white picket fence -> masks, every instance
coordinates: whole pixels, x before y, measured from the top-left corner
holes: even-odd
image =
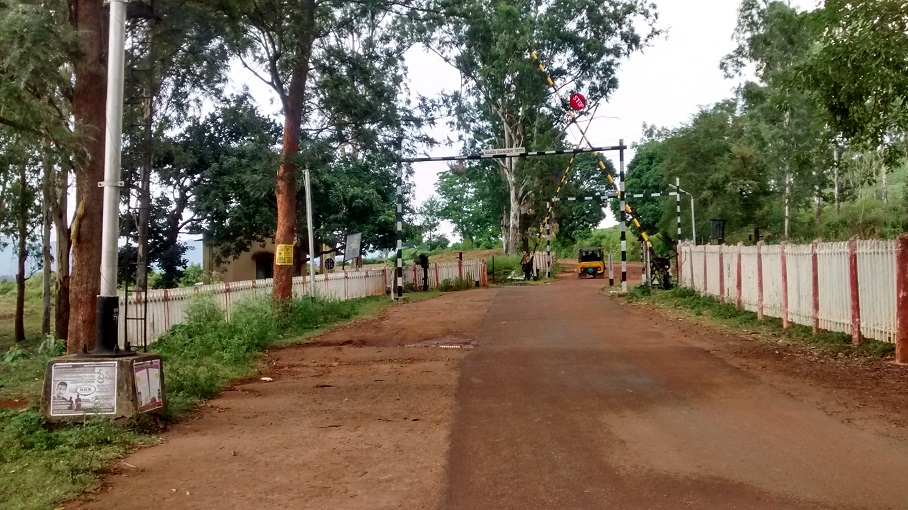
[[[897,241],[857,241],[828,243],[743,246],[694,246],[685,242],[678,247],[681,285],[765,316],[782,318],[784,323],[796,323],[822,330],[846,333],[856,338],[870,338],[887,342],[896,342],[898,306],[908,306],[908,296],[902,296],[903,302],[898,304],[897,279],[900,275],[896,265]],[[908,267],[902,267],[901,275],[908,271]]]
[[[246,299],[271,296],[273,291],[273,279],[227,283],[222,283],[175,289],[152,290],[147,293],[130,295],[128,304],[121,295],[119,321],[120,341],[123,346],[125,334],[133,346],[140,345],[142,322],[126,319],[143,316],[143,300],[147,300],[147,340],[149,344],[160,338],[174,325],[181,323],[185,320],[190,301],[200,295],[212,296],[230,318],[234,305]],[[293,278],[293,296],[298,297],[312,294],[329,300],[345,300],[385,294],[392,271],[383,269],[351,272],[339,272],[316,276],[314,282],[304,277]]]
[[[444,280],[464,279],[474,282],[476,286],[484,286],[488,285],[486,262],[482,260],[471,260],[467,261],[443,263],[430,263],[428,270],[428,284],[430,289],[437,289]],[[417,288],[421,288],[423,281],[423,268],[417,265],[403,267],[404,285],[412,285]],[[389,271],[389,275],[393,280],[393,276]]]

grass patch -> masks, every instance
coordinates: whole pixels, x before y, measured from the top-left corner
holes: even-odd
[[[37,410],[45,364],[50,357],[59,353],[60,343],[54,343],[43,348],[23,349],[23,354],[13,350],[8,363],[2,361],[10,351],[0,351],[0,395],[28,399],[33,405],[24,411],[0,410],[0,505],[5,509],[45,509],[79,494],[97,482],[97,473],[130,449],[150,440],[138,421],[125,427],[119,426],[106,419],[91,419],[82,424],[50,426]],[[213,299],[202,297],[192,303],[185,323],[177,326],[150,348],[164,357],[165,383],[169,407],[168,419],[183,419],[198,402],[215,396],[234,380],[255,373],[260,355],[267,347],[298,343],[303,336],[356,316],[373,315],[392,302],[384,296],[343,302],[331,302],[307,298],[293,301],[287,317],[278,318],[273,315],[270,299],[244,301],[236,306],[229,322]],[[420,299],[434,297],[440,293],[421,293]]]
[[[456,278],[449,278],[445,279],[439,283],[439,290],[443,292],[470,290],[475,286],[475,282],[471,279],[467,278],[458,277]]]
[[[712,297],[699,295],[696,291],[685,288],[676,288],[668,291],[652,290],[647,287],[639,286],[631,289],[626,297],[630,301],[654,303],[672,308],[684,310],[697,317],[704,317],[724,325],[737,329],[747,329],[758,333],[779,337],[820,348],[833,354],[843,353],[850,356],[859,356],[879,358],[886,358],[894,355],[895,348],[894,344],[869,340],[858,346],[851,345],[851,335],[834,332],[821,332],[815,335],[810,327],[796,324],[790,329],[784,330],[781,319],[765,317],[762,321],[758,319],[756,313],[737,309],[734,305],[723,303]]]

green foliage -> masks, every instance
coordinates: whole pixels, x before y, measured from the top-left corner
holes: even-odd
[[[4,495],[4,508],[17,509],[39,509],[52,508],[55,503],[74,497],[95,482],[97,472],[107,466],[110,461],[122,455],[141,440],[137,434],[117,426],[105,419],[89,419],[84,424],[66,425],[53,429],[48,427],[43,417],[34,408],[19,412],[0,410],[0,464],[4,465],[0,477],[0,494]]]
[[[204,273],[202,266],[195,264],[190,264],[184,271],[178,283],[178,287],[191,287],[203,281]]]
[[[443,292],[458,291],[469,290],[475,286],[475,282],[467,278],[455,277],[457,278],[447,278],[440,282],[438,289]]]
[[[827,118],[835,130],[842,138],[863,148],[875,150],[881,145],[888,148],[890,158],[901,160],[905,157],[904,137],[908,124],[908,76],[904,73],[908,51],[908,23],[906,19],[904,2],[899,0],[881,0],[858,2],[843,0],[830,0],[807,17],[815,43],[809,57],[797,67],[797,77],[792,86],[807,91],[814,100],[826,110]]]
[[[751,242],[756,228],[766,241],[828,239],[844,239],[856,235],[873,238],[894,236],[908,228],[908,211],[904,206],[906,109],[901,98],[908,83],[893,67],[901,68],[906,45],[905,17],[897,2],[830,2],[811,12],[801,12],[781,1],[743,0],[734,37],[738,47],[720,63],[727,76],[740,76],[744,69],[755,68],[758,81],[745,83],[734,98],[701,109],[686,123],[674,129],[648,128],[646,138],[629,166],[628,192],[666,191],[680,176],[682,188],[691,193],[697,209],[699,241],[706,239],[710,219],[725,219],[727,242]],[[641,220],[668,240],[676,233],[673,202],[645,199],[636,204]],[[688,207],[683,207],[683,238],[691,239]]]
[[[8,364],[13,363],[20,360],[28,358],[29,356],[28,352],[18,346],[14,345],[4,354],[2,358],[2,362]]]
[[[508,256],[499,256],[491,257],[486,260],[487,272],[490,282],[495,283],[505,283],[513,276],[519,276],[522,280],[523,276],[523,272],[521,264],[521,256],[517,255],[512,255]]]

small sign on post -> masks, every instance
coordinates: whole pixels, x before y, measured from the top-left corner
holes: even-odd
[[[581,93],[575,93],[570,96],[570,104],[571,108],[577,111],[583,110],[587,104],[586,99]]]
[[[290,244],[279,244],[276,246],[275,265],[280,266],[292,266],[294,257],[294,245]]]

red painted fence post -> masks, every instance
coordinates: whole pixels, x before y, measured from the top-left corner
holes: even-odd
[[[899,237],[896,242],[896,310],[897,322],[895,339],[896,347],[896,363],[908,363],[908,233]]]
[[[742,254],[743,243],[739,243],[737,247],[736,276],[736,294],[735,305],[737,309],[742,309],[743,305],[742,282],[742,262],[743,252]]]
[[[783,242],[780,246],[781,272],[782,298],[782,321],[784,329],[790,329],[792,325],[789,318],[789,306],[788,283],[787,257],[786,252],[787,242]]]
[[[724,271],[723,246],[719,244],[719,299],[724,304],[725,300]]]
[[[816,334],[820,332],[820,318],[819,279],[818,248],[818,241],[814,240],[812,244],[811,252],[812,266],[812,293],[813,315],[812,319],[813,327],[813,333]]]
[[[759,321],[764,319],[764,302],[763,279],[763,275],[762,252],[763,242],[760,240],[757,244],[757,299],[757,313]]]
[[[854,237],[848,241],[849,271],[849,282],[851,301],[851,314],[852,318],[851,323],[852,345],[860,345],[863,340],[861,333],[861,322],[858,271],[857,244],[857,238]]]

